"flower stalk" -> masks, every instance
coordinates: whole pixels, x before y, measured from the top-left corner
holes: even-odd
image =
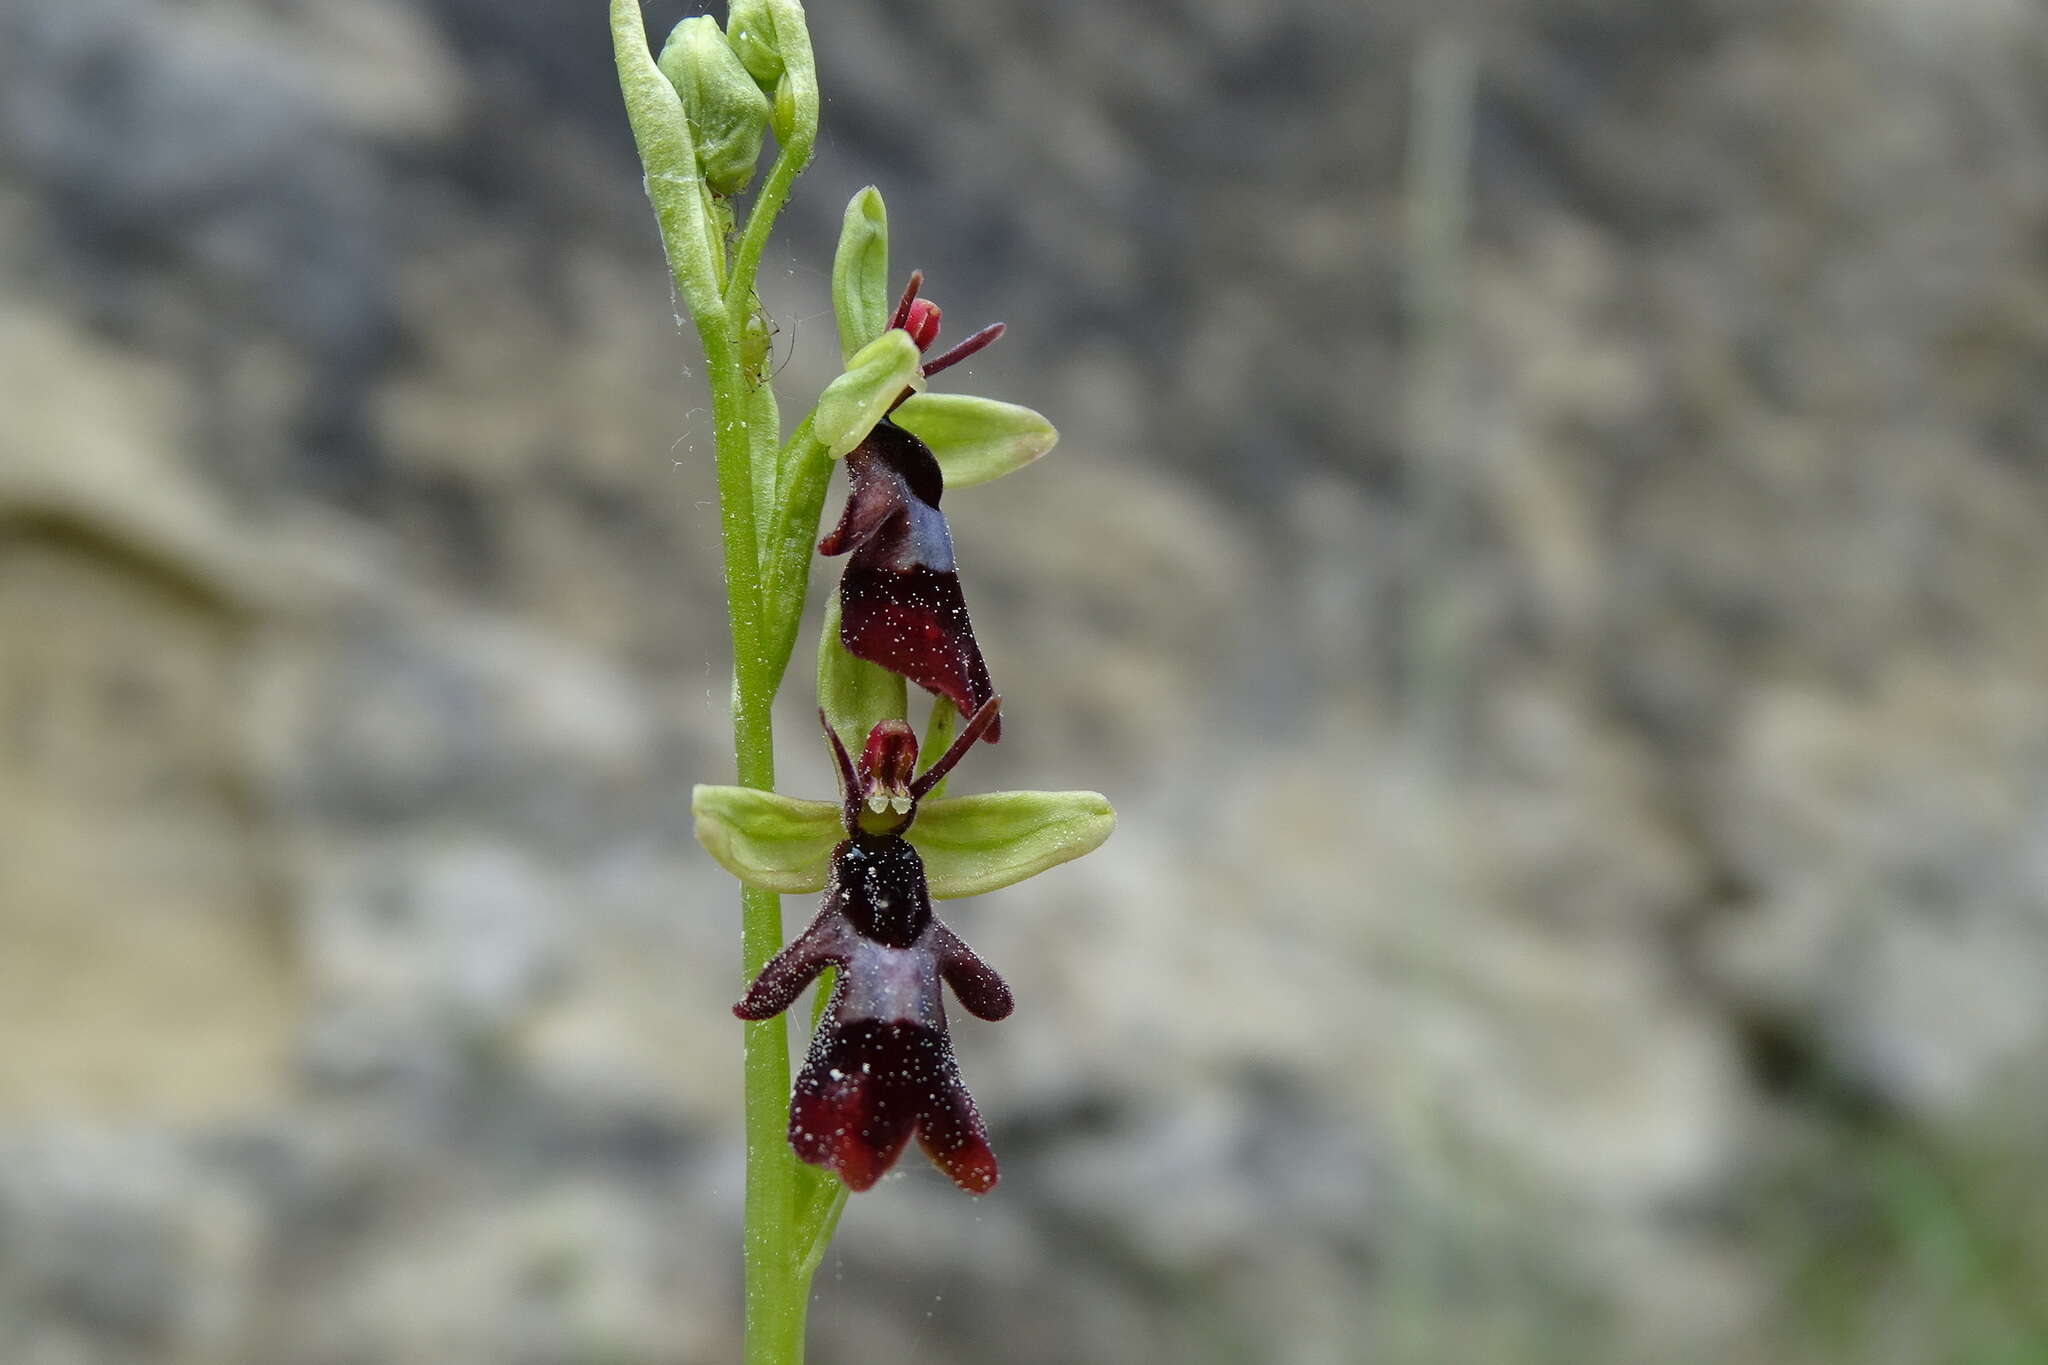
[[[940,309],[917,297],[918,273],[891,312],[886,209],[872,187],[849,203],[831,278],[845,368],[784,443],[756,277],[769,234],[817,140],[820,94],[800,0],[732,0],[726,28],[708,14],[682,21],[655,57],[636,0],[611,0],[610,22],[620,86],[674,287],[702,346],[710,398],[733,678],[735,786],[699,786],[693,799],[699,841],[740,881],[744,1040],[746,1365],[801,1365],[809,1286],[850,1191],[874,1184],[912,1135],[963,1188],[978,1194],[996,1183],[994,1150],[952,1061],[938,981],[983,1019],[1009,1011],[1002,981],[930,913],[930,899],[992,891],[1089,851],[1107,837],[1115,818],[1099,794],[1016,792],[944,797],[945,774],[978,741],[998,737],[999,711],[961,596],[939,493],[1011,473],[1051,449],[1057,434],[1036,412],[990,399],[924,393],[926,379],[994,341],[1003,326],[990,325],[928,362]],[[772,705],[793,655],[815,549],[849,556],[819,652],[819,701],[845,780],[838,805],[776,795]],[[814,978],[824,982],[814,1014],[811,1056],[793,1094],[783,1011]],[[784,947],[780,895],[827,890],[827,904],[803,936]],[[817,541],[832,468],[843,457],[851,474],[849,503],[836,531]],[[906,678],[934,695],[922,774],[906,712]],[[737,211],[770,132],[777,150],[742,219]],[[855,770],[841,741],[869,741]]]
[[[793,573],[788,535],[767,540],[763,554],[762,513],[774,511],[775,482],[755,482],[763,441],[755,422],[772,419],[772,400],[758,397],[765,375],[748,376],[740,350],[747,320],[755,310],[754,275],[771,225],[815,143],[816,85],[799,7],[766,7],[794,12],[796,23],[775,33],[784,64],[782,79],[801,94],[728,269],[693,135],[675,84],[656,64],[637,0],[612,0],[610,22],[622,94],[677,295],[686,304],[702,347],[713,408],[714,452],[733,666],[732,700],[736,780],[745,789],[772,790],[776,775],[771,707],[793,644],[802,603],[801,567]],[[838,1204],[820,1205],[818,1180],[793,1156],[783,1138],[790,1068],[787,1034],[780,1020],[748,1024],[744,1028],[746,1365],[788,1365],[801,1360],[810,1278]],[[750,979],[782,946],[780,896],[756,887],[741,887],[742,968]],[[813,527],[822,508],[829,463],[807,485]],[[811,533],[802,532],[800,563],[807,561]],[[774,466],[783,463],[772,439],[765,442]],[[813,445],[801,430],[797,455]],[[757,506],[757,492],[769,494],[772,506]],[[783,508],[793,520],[803,509],[786,503]]]

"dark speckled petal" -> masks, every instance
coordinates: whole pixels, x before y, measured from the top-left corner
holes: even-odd
[[[829,1018],[817,1034],[793,1095],[789,1132],[791,1145],[801,1160],[835,1170],[852,1190],[867,1190],[894,1163],[914,1131],[935,1163],[964,1189],[979,1194],[994,1186],[998,1169],[980,1117],[962,1084],[947,1035],[912,1022]]]
[[[971,715],[995,693],[965,605],[946,521],[938,506],[944,485],[936,461],[920,440],[885,420],[846,458],[852,488],[843,518],[818,547],[826,556],[852,552],[841,582],[841,641],[848,652],[951,700],[963,715]],[[990,743],[999,739],[1000,722],[986,732]]]

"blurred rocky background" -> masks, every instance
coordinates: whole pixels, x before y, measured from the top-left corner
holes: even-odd
[[[2048,314],[2048,12],[2027,0],[1535,0],[1460,11],[1420,0],[816,4],[827,132],[769,261],[786,407],[835,368],[825,271],[845,196],[871,180],[889,197],[898,273],[920,263],[954,324],[1011,323],[961,386],[1041,407],[1066,439],[1040,467],[948,502],[1012,737],[962,772],[971,785],[1098,786],[1123,815],[1104,852],[951,917],[1018,990],[1013,1021],[959,1032],[1006,1169],[995,1195],[969,1203],[918,1162],[852,1207],[817,1284],[818,1363],[1967,1362],[2048,1361]],[[17,1365],[706,1365],[737,1358],[739,1155],[735,896],[689,837],[687,786],[729,772],[708,421],[613,88],[602,4],[463,0],[0,0],[0,1360]],[[785,699],[784,786],[824,793],[801,655]]]

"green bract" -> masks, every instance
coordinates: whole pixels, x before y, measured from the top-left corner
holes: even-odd
[[[832,270],[832,295],[845,362],[850,363],[854,355],[883,333],[889,318],[888,231],[886,208],[878,190],[870,185],[854,195],[847,205]]]
[[[813,435],[833,459],[840,458],[862,442],[906,389],[923,389],[925,381],[921,371],[921,355],[912,339],[902,329],[889,329],[848,359],[846,370],[829,385],[819,399],[813,417]]]
[[[1100,847],[1114,829],[1115,816],[1107,800],[1099,792],[1001,792],[923,801],[905,836],[920,854],[931,896],[940,899],[960,898],[1002,889]],[[816,892],[826,886],[832,850],[845,835],[838,806],[739,787],[699,785],[692,792],[697,839],[725,869],[750,886],[786,893]]]
[[[1059,433],[1040,413],[1020,405],[964,394],[917,393],[902,403],[891,419],[924,442],[938,461],[947,490],[987,482],[1026,466],[1056,445]]]
[[[770,102],[726,40],[715,19],[706,15],[681,21],[672,32],[656,63],[676,88],[694,136],[696,154],[706,183],[718,195],[730,196],[744,190],[753,177],[771,112]]]

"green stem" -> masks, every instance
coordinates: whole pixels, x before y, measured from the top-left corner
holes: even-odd
[[[809,160],[812,149],[809,137],[796,133],[789,146],[779,147],[778,156],[753,203],[735,255],[726,295],[727,308],[735,312],[749,306],[758,267],[773,222],[784,205],[795,180]]]
[[[772,791],[774,781],[773,701],[790,649],[781,642],[783,620],[799,614],[806,573],[780,562],[763,565],[764,548],[779,562],[788,539],[777,524],[776,503],[784,502],[772,477],[756,482],[755,464],[777,458],[776,442],[755,428],[774,421],[772,396],[751,395],[739,345],[767,230],[807,157],[814,132],[799,132],[779,158],[751,216],[730,271],[724,256],[725,225],[706,202],[690,132],[674,88],[653,61],[637,0],[611,0],[610,16],[620,86],[677,293],[688,305],[706,357],[733,662],[732,700],[737,780],[742,785]],[[744,1256],[747,1365],[800,1365],[811,1276],[836,1217],[785,1141],[790,1081],[787,1029],[781,1018],[745,1026],[743,1076],[745,1089],[746,1183]],[[751,980],[780,947],[782,938],[779,895],[742,889],[742,979]],[[777,588],[772,608],[764,601],[764,578],[793,584],[798,595],[792,610],[787,586]],[[762,649],[769,614],[777,636],[771,650]]]

